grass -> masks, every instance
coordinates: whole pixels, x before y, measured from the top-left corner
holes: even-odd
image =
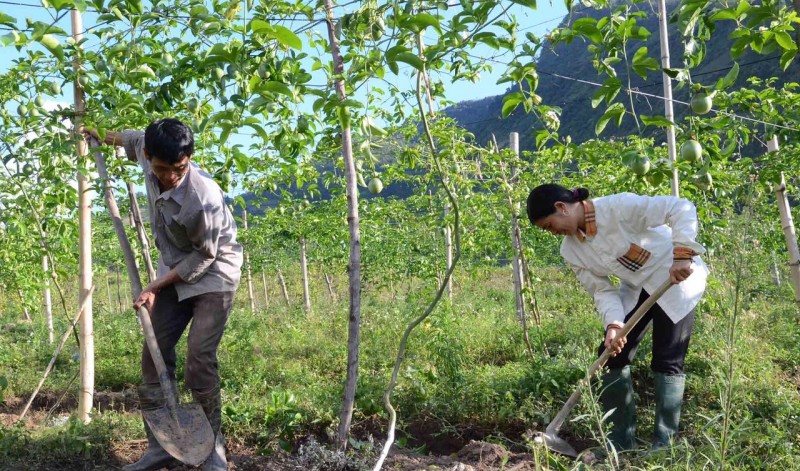
[[[566,400],[590,363],[602,331],[590,301],[567,269],[553,268],[538,271],[537,296],[544,323],[530,328],[537,361],[528,357],[514,311],[509,270],[504,267],[470,272],[456,271],[455,299],[442,305],[412,336],[393,401],[399,416],[399,443],[428,451],[436,442],[457,444],[457,437],[488,439],[518,450],[525,450],[524,429],[542,430]],[[790,287],[771,285],[765,267],[763,278],[753,275],[742,285],[742,306],[732,338],[728,328],[732,309],[728,266],[719,261],[699,312],[687,362],[688,384],[682,424],[682,442],[670,455],[623,457],[620,466],[641,469],[799,469],[800,417],[800,329]],[[224,392],[224,426],[230,438],[268,454],[280,449],[296,450],[302,438],[312,435],[325,442],[335,429],[345,370],[347,324],[344,279],[336,280],[339,302],[330,301],[321,274],[313,276],[312,313],[304,313],[300,294],[293,290],[289,307],[280,299],[276,279],[270,287],[272,305],[249,312],[245,288],[240,291],[219,353]],[[364,291],[361,362],[353,437],[365,441],[370,433],[380,438],[386,423],[381,402],[404,323],[419,312],[433,290],[433,283],[415,279],[413,289],[396,281],[394,294],[387,287]],[[35,428],[0,426],[0,462],[41,461],[46,454],[63,463],[107,461],[112,444],[143,437],[138,415],[111,410],[96,414],[88,427],[74,421]],[[95,308],[96,390],[110,392],[129,390],[138,382],[141,335],[133,313]],[[5,328],[0,335],[0,374],[9,380],[3,395],[27,399],[53,353],[41,318],[36,315],[33,324],[18,324],[15,312],[6,312],[0,319]],[[648,440],[653,421],[652,383],[648,376],[649,336],[633,366],[638,397],[639,439]],[[74,398],[77,388],[71,382],[78,367],[70,338],[42,392]],[[565,424],[565,436],[588,442],[598,434],[585,401],[572,414],[581,419]],[[572,463],[534,449],[537,461],[554,469],[571,469]],[[723,431],[726,435],[726,454],[719,453]],[[56,332],[62,332],[66,322],[59,316]],[[179,363],[186,351],[184,342],[179,347]],[[736,363],[732,376],[728,351]]]

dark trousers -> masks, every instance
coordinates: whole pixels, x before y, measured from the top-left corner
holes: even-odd
[[[693,309],[682,319],[678,323],[674,323],[656,303],[642,318],[627,336],[627,342],[624,348],[616,357],[610,358],[605,367],[616,369],[630,365],[635,357],[638,347],[645,335],[648,327],[652,323],[653,330],[651,371],[670,375],[679,375],[684,373],[685,358],[687,353],[696,311]],[[635,308],[625,317],[625,323],[638,308],[650,295],[643,289]],[[598,356],[606,349],[601,341]]]
[[[232,306],[233,292],[214,292],[195,296],[179,302],[175,288],[171,286],[157,293],[151,316],[155,335],[170,377],[175,379],[176,357],[175,348],[184,331],[191,321],[188,337],[188,349],[184,375],[187,388],[200,391],[206,391],[219,385],[217,350]],[[158,375],[148,348],[145,343],[142,354],[143,383],[159,383]]]

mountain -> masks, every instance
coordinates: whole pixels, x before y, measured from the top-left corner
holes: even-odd
[[[570,44],[545,45],[537,63],[539,83],[536,93],[541,96],[544,104],[561,108],[559,136],[571,136],[573,142],[579,143],[595,137],[595,124],[606,109],[605,102],[596,108],[592,108],[592,97],[599,87],[574,80],[602,83],[607,77],[599,75],[592,65],[592,58],[583,39],[577,36]],[[507,145],[509,132],[519,132],[521,150],[533,150],[535,146],[533,131],[541,129],[542,125],[534,114],[526,114],[521,106],[505,120],[501,116],[503,96],[518,89],[515,83],[502,95],[458,103],[446,109],[446,113],[475,135],[477,143],[485,145],[495,136],[501,148]],[[691,70],[692,80],[710,87],[730,69],[734,62],[729,51],[733,40],[728,39],[735,26],[729,21],[720,21],[707,44],[707,52],[702,65]],[[748,51],[736,60],[741,68],[734,88],[745,86],[747,78],[753,76],[762,78],[779,77],[777,86],[788,81],[796,81],[800,74],[800,66],[796,59],[785,72],[780,68],[778,53],[767,57]],[[631,6],[647,12],[647,18],[638,18],[638,24],[652,33],[646,41],[631,41],[627,47],[629,58],[640,46],[647,46],[650,55],[660,63],[660,44],[658,18],[655,3],[641,2]],[[646,81],[634,73],[631,77],[631,88],[654,95],[663,96],[662,72],[658,70],[648,72]],[[663,100],[634,94],[634,106],[638,115],[664,115]],[[675,23],[670,23],[669,28],[670,65],[674,68],[682,67],[684,47]],[[620,127],[610,123],[599,137],[605,139],[639,133],[632,117],[627,113]],[[563,18],[561,27],[587,16],[597,20],[609,15],[609,10],[596,10],[589,8]],[[673,81],[673,99],[687,102],[691,99],[691,93],[687,86],[679,90]],[[674,103],[675,122],[680,122],[687,113],[689,107]],[[615,68],[624,88],[628,82],[624,61]],[[665,140],[663,130],[650,127],[645,130],[645,134],[654,135],[657,140]],[[627,95],[623,89],[616,98],[629,108]],[[676,0],[667,0],[667,9],[671,12],[681,3]]]

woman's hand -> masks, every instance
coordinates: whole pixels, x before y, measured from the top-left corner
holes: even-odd
[[[670,279],[673,284],[677,284],[687,279],[693,272],[691,266],[692,260],[674,260],[669,272],[670,274]]]
[[[604,347],[611,350],[611,357],[614,357],[621,352],[627,341],[626,337],[617,335],[622,326],[616,322],[608,325],[605,336]]]

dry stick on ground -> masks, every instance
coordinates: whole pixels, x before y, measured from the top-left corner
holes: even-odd
[[[70,333],[74,330],[77,323],[85,310],[87,303],[91,298],[91,295],[94,290],[94,284],[89,290],[87,295],[84,299],[75,318],[71,320],[69,326],[62,336],[61,340],[56,348],[50,361],[40,381],[30,397],[26,405],[22,411],[17,422],[21,422],[29,409],[34,399],[38,393],[52,369],[58,356],[62,349]]]
[[[444,174],[442,166],[437,155],[437,150],[430,130],[428,121],[423,110],[422,95],[422,71],[417,76],[417,102],[426,141],[437,169],[442,178],[441,183],[450,202],[454,218],[455,252],[452,265],[447,270],[434,298],[422,314],[407,325],[400,342],[396,359],[390,382],[384,395],[384,404],[390,416],[387,438],[382,451],[372,471],[379,471],[383,464],[393,443],[394,439],[396,420],[396,412],[391,403],[391,396],[395,386],[409,336],[413,330],[431,314],[446,291],[448,283],[461,255],[460,226],[460,213],[459,206],[453,191],[449,186],[448,181]]]
[[[246,283],[248,291],[248,297],[251,314],[255,314],[256,310],[251,270],[250,264],[249,247],[245,247],[244,254],[244,264],[246,279]],[[242,215],[243,230],[247,233],[248,227],[247,210],[243,208]]]
[[[304,308],[305,312],[310,312],[311,308],[309,288],[309,279],[308,270],[307,253],[306,251],[307,247],[305,238],[301,236],[299,240],[300,248],[300,256],[301,274],[303,290]]]
[[[330,298],[335,302],[337,299],[336,293],[333,291],[332,282],[331,278],[330,277],[327,272],[323,272]]]
[[[270,304],[269,297],[267,289],[267,282],[265,273],[262,268],[261,274],[262,278],[263,289],[265,302],[265,307],[269,307]]]
[[[23,310],[24,315],[27,322],[31,322],[32,320],[30,316],[29,309],[28,309],[22,289],[17,289],[17,293],[20,299]]]

